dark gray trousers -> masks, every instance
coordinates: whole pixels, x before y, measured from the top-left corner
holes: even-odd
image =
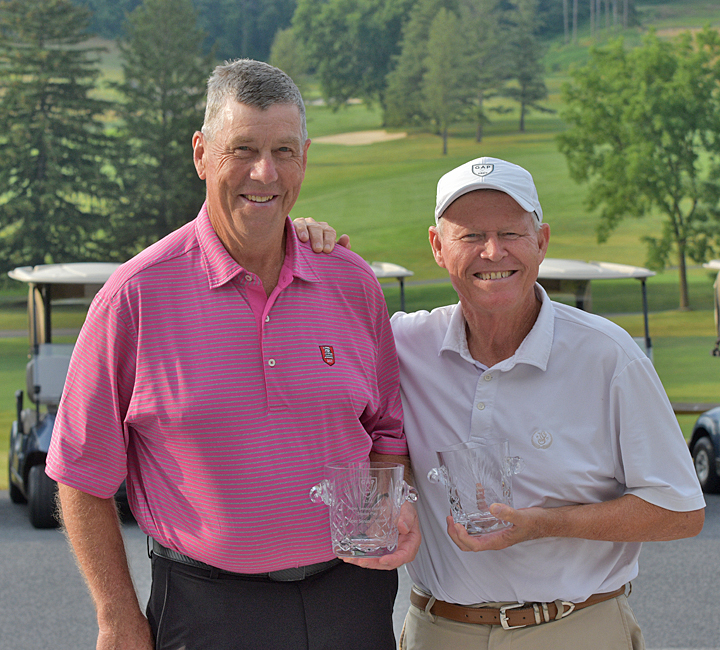
[[[392,612],[398,584],[397,571],[369,571],[343,562],[325,572],[294,582],[273,582],[266,578],[240,578],[220,572],[188,566],[157,556],[152,556],[152,587],[146,613],[156,639],[156,650],[394,650],[396,646],[392,622]]]

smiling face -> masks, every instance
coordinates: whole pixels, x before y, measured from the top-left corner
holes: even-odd
[[[430,227],[430,241],[437,264],[448,271],[453,285],[459,296],[466,315],[519,318],[531,313],[536,304],[534,288],[540,265],[545,256],[549,239],[549,226],[542,223],[538,232],[534,226],[534,216],[523,209],[507,194],[493,190],[476,190],[463,195],[454,201],[443,214],[439,227]]]
[[[264,110],[229,100],[222,111],[222,123],[213,139],[209,139],[200,132],[195,133],[193,140],[194,161],[199,177],[206,181],[208,213],[212,224],[221,240],[231,253],[256,238],[263,239],[275,237],[282,241],[285,219],[298,197],[305,172],[310,141],[303,139],[300,112],[295,104],[274,104]]]

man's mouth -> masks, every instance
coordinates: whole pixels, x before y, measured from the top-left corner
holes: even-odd
[[[506,278],[511,276],[515,271],[503,271],[501,272],[477,273],[476,272],[475,276],[482,280],[497,280]]]
[[[269,201],[273,199],[274,195],[267,196],[263,196],[246,194],[244,196],[247,200],[258,203],[264,203]]]

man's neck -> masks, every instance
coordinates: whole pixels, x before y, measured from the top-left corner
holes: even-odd
[[[278,284],[280,274],[285,258],[286,239],[287,235],[284,228],[281,232],[247,233],[242,233],[234,231],[222,230],[214,226],[217,235],[225,248],[234,260],[246,270],[257,275],[262,282],[266,295],[269,296]]]
[[[514,355],[522,342],[533,328],[541,309],[541,301],[536,295],[524,308],[514,314],[496,314],[480,313],[462,306],[466,324],[466,335],[468,348],[472,357],[484,365],[490,367]]]

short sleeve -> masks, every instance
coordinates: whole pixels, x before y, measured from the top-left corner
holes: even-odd
[[[648,358],[634,359],[614,378],[610,394],[613,424],[619,445],[619,478],[627,487],[626,492],[660,507],[675,511],[689,511],[703,508],[705,503],[688,448],[661,382]]]
[[[127,474],[127,438],[124,422],[132,392],[135,374],[136,338],[130,327],[101,293],[96,298],[91,307],[74,349],[64,390],[53,431],[46,469],[49,476],[57,481],[101,498],[110,498],[117,490]]]

